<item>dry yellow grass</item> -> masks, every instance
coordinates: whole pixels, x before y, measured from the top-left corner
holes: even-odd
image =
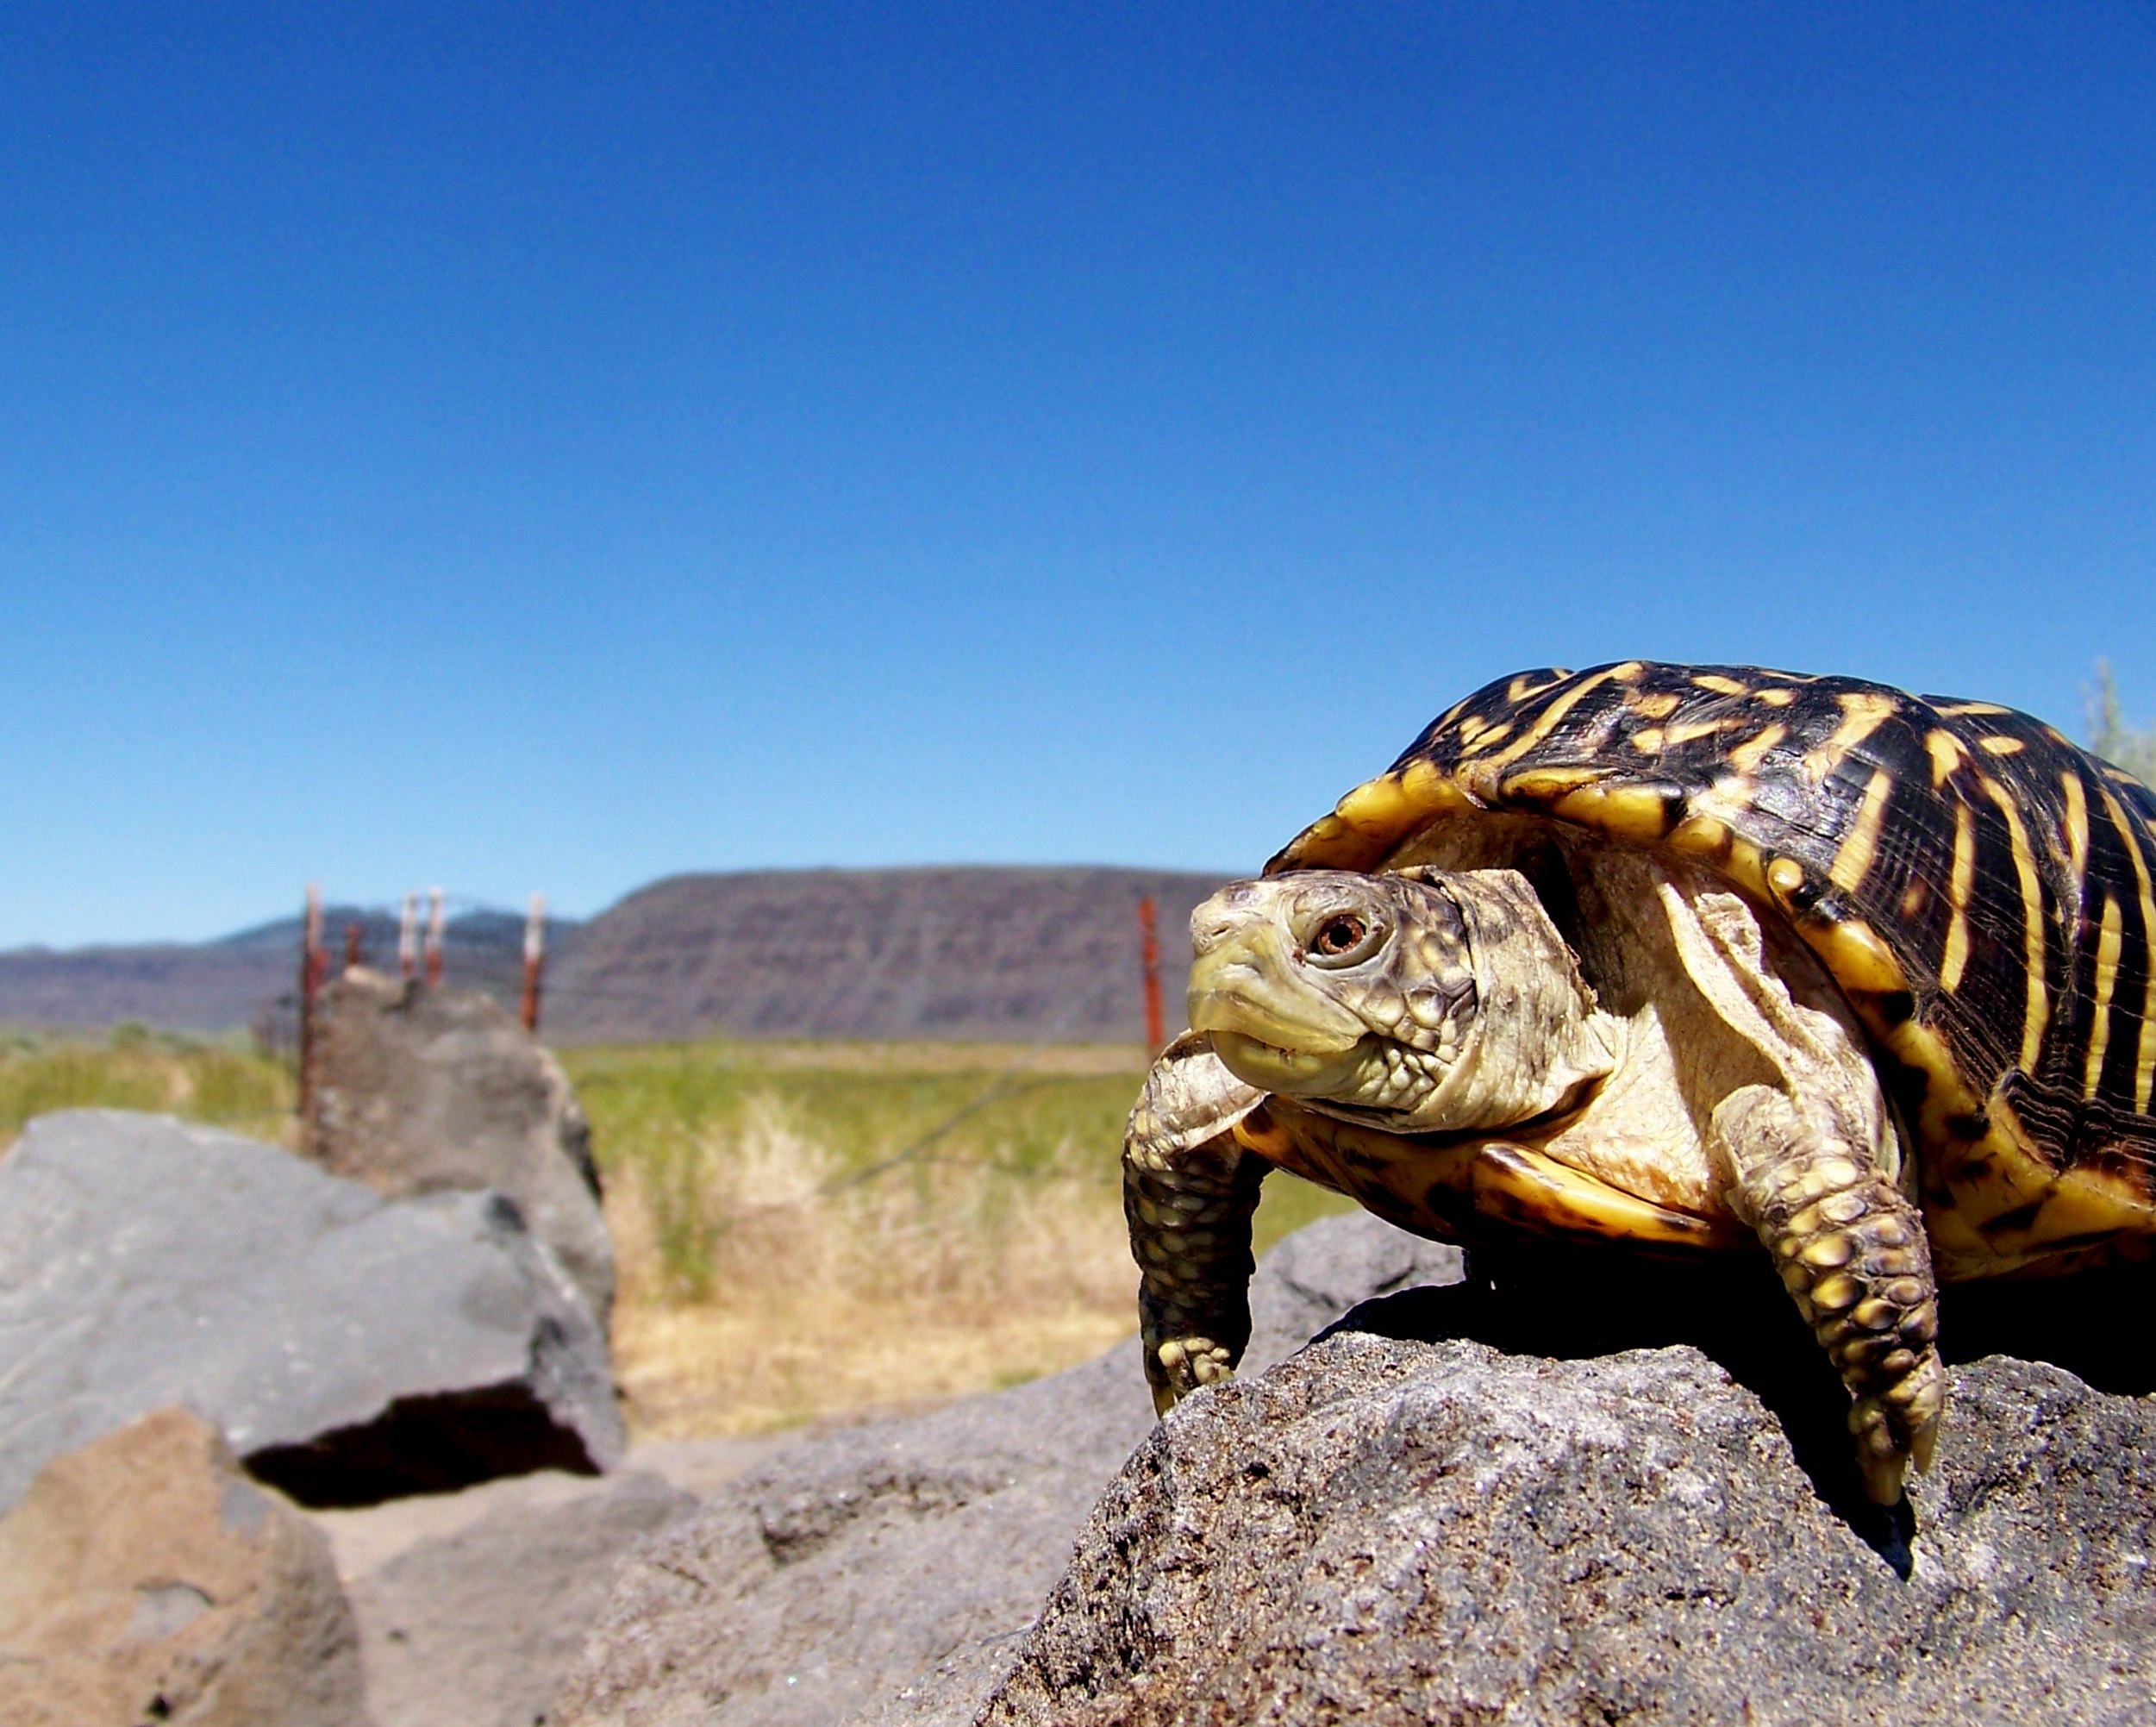
[[[633,1430],[659,1437],[753,1431],[873,1406],[912,1406],[1052,1370],[1103,1348],[1128,1327],[1130,1269],[1119,1219],[1097,1202],[1091,1180],[1049,1173],[1016,1181],[978,1165],[899,1167],[853,1183],[840,1152],[812,1134],[776,1092],[753,1090],[728,1129],[705,1131],[682,1148],[693,1170],[655,1176],[636,1161],[616,1160],[606,1204],[622,1278],[614,1344]],[[655,1179],[678,1183],[673,1205],[693,1205],[709,1230],[710,1269],[692,1288],[668,1273],[653,1198]]]
[[[701,1046],[689,1051],[569,1051],[607,1173],[607,1209],[622,1276],[614,1344],[632,1432],[658,1438],[747,1432],[879,1409],[909,1409],[1022,1380],[1089,1359],[1134,1329],[1135,1283],[1120,1204],[1120,1129],[1146,1062],[1139,1048],[1022,1051],[959,1046]],[[1340,1203],[1286,1177],[1270,1185],[1259,1223],[1260,1245]]]

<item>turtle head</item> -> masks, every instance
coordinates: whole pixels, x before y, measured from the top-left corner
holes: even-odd
[[[1615,1064],[1576,961],[1525,879],[1509,869],[1453,873],[1420,870],[1376,874],[1315,869],[1230,885],[1198,907],[1190,921],[1195,954],[1188,1002],[1192,1029],[1209,1033],[1216,1054],[1239,1079],[1268,1092],[1403,1132],[1439,1132],[1504,1125],[1546,1114]]]

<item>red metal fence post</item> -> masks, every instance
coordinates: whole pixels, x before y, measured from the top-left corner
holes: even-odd
[[[1165,1042],[1159,970],[1159,952],[1157,934],[1157,909],[1153,897],[1142,897],[1139,903],[1147,1035],[1149,1050],[1159,1051]]]
[[[444,973],[445,915],[443,890],[436,887],[429,890],[430,904],[425,948],[425,977],[428,986],[438,986],[442,982]]]
[[[357,921],[347,924],[345,938],[343,963],[347,971],[359,967],[362,960],[363,925]]]
[[[545,901],[543,895],[535,892],[532,896],[524,935],[522,987],[520,1016],[526,1031],[536,1035],[539,1022],[544,954]]]
[[[324,968],[322,942],[322,922],[320,885],[311,882],[307,886],[299,975],[297,1083],[299,1114],[303,1134],[310,1129],[312,1098],[312,1069],[316,1034],[316,999]]]

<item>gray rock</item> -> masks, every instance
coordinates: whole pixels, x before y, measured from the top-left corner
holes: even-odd
[[[445,1194],[394,1204],[278,1149],[213,1129],[122,1111],[73,1111],[34,1120],[0,1169],[0,1507],[13,1503],[43,1461],[166,1403],[183,1402],[218,1423],[253,1472],[309,1504],[353,1503],[550,1467],[593,1470],[618,1458],[623,1442],[603,1333],[551,1251],[530,1237],[510,1204],[497,1194]]]
[[[861,1718],[915,1686],[916,1718],[967,1720],[1067,1556],[1069,1540],[1102,1486],[1153,1421],[1134,1344],[1081,1368],[912,1420],[880,1422],[810,1438],[753,1468],[631,1559],[562,1698],[559,1718],[570,1723],[826,1723]],[[930,1699],[957,1698],[952,1708],[930,1707]]]
[[[329,1538],[341,1575],[349,1586],[382,1570],[416,1549],[456,1536],[500,1511],[508,1517],[547,1518],[574,1501],[609,1492],[616,1481],[631,1474],[653,1474],[685,1496],[684,1509],[691,1509],[753,1464],[799,1441],[799,1434],[768,1434],[631,1442],[616,1474],[598,1477],[551,1470],[497,1479],[454,1491],[407,1496],[360,1507],[309,1508],[309,1517]]]
[[[241,1479],[219,1434],[187,1410],[170,1407],[46,1463],[21,1501],[0,1522],[0,1718],[13,1727],[132,1727],[156,1720],[216,1727],[366,1727],[359,1638],[322,1534],[273,1495]]]
[[[1319,1220],[1285,1237],[1266,1256],[1251,1289],[1252,1336],[1239,1371],[1247,1378],[1286,1359],[1321,1330],[1361,1303],[1417,1287],[1449,1286],[1461,1282],[1465,1271],[1462,1250],[1406,1234],[1367,1212],[1359,1211]]]
[[[524,1727],[547,1719],[550,1703],[597,1621],[620,1560],[639,1539],[691,1512],[697,1501],[654,1474],[636,1472],[589,1484],[557,1476],[530,1480],[571,1492],[513,1494],[525,1481],[478,1491],[498,1495],[501,1501],[466,1528],[418,1542],[389,1563],[347,1585],[362,1639],[369,1704],[378,1727]]]
[[[1914,1567],[1906,1580],[1819,1498],[1767,1409],[1696,1349],[1672,1347],[1572,1361],[1505,1355],[1479,1342],[1422,1342],[1344,1330],[1271,1373],[1190,1399],[1140,1449],[1088,1521],[1072,1565],[983,1718],[991,1724],[1353,1720],[1381,1723],[2142,1722],[2156,1712],[2156,1411],[2142,1399],[2104,1395],[2054,1367],[1993,1358],[1956,1371],[1947,1443],[1915,1494]]]
[[[563,1722],[665,1727],[683,1724],[969,1723],[1004,1671],[1103,1486],[1154,1424],[1134,1342],[1078,1369],[912,1420],[878,1423],[802,1441],[757,1466],[631,1558],[560,1702]],[[1265,1346],[1277,1354],[1363,1298],[1401,1287],[1426,1263],[1457,1276],[1456,1262],[1368,1217],[1346,1217],[1302,1231],[1264,1261],[1252,1292]]]
[[[610,1314],[616,1274],[611,1245],[598,1202],[598,1180],[585,1117],[559,1063],[502,1006],[476,990],[394,979],[355,967],[323,991],[303,1151],[332,1173],[364,1182],[386,1198],[401,1198],[445,1191],[498,1191],[516,1201],[533,1234],[553,1248],[603,1324]]]

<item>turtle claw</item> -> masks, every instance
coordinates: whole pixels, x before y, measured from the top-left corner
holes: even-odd
[[[1163,1415],[1184,1398],[1201,1387],[1225,1382],[1233,1377],[1233,1355],[1226,1346],[1203,1336],[1191,1336],[1162,1341],[1151,1353],[1158,1371],[1153,1376],[1153,1401],[1157,1413]]]
[[[1157,1413],[1163,1415],[1197,1389],[1227,1380],[1249,1334],[1247,1290],[1253,1268],[1249,1224],[1267,1162],[1245,1153],[1234,1136],[1234,1126],[1262,1102],[1262,1094],[1234,1078],[1201,1034],[1178,1038],[1154,1063],[1130,1119],[1124,1149],[1124,1198],[1134,1256],[1140,1268],[1139,1314],[1145,1368]]]
[[[1931,1469],[1934,1456],[1939,1424],[1935,1418],[1921,1428],[1911,1438],[1911,1459],[1919,1472],[1928,1474]]]
[[[1852,1405],[1847,1424],[1856,1441],[1856,1460],[1864,1480],[1867,1498],[1875,1505],[1889,1508],[1902,1501],[1909,1454],[1897,1442],[1889,1415],[1879,1396],[1861,1397]]]
[[[1907,1466],[1913,1463],[1919,1472],[1928,1472],[1934,1459],[1943,1401],[1944,1372],[1935,1352],[1929,1349],[1913,1368],[1883,1389],[1858,1397],[1853,1403],[1848,1419],[1849,1429],[1857,1442],[1857,1459],[1869,1497],[1876,1505],[1890,1507],[1903,1497]]]

